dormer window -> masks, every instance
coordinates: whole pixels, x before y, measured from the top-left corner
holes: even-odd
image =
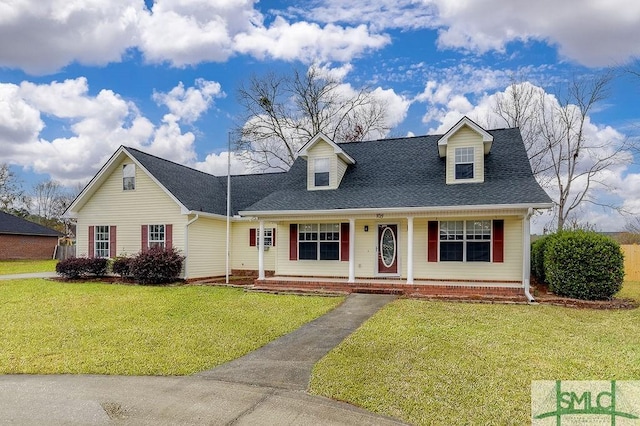
[[[455,148],[455,180],[474,179],[474,147],[464,147],[462,148]]]
[[[314,160],[314,187],[324,187],[329,186],[330,182],[330,158],[318,158]]]
[[[123,190],[128,191],[135,190],[135,164],[124,164],[123,167]]]

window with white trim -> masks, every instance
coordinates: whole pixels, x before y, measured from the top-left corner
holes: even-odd
[[[264,246],[267,247],[272,247],[273,245],[273,238],[274,228],[264,228]],[[259,228],[255,228],[255,233],[256,237],[255,244],[258,248],[260,245],[260,239]]]
[[[455,180],[474,179],[474,147],[464,147],[462,148],[455,148]]]
[[[110,231],[109,226],[94,226],[94,256],[97,258],[109,258],[110,254]]]
[[[166,238],[165,227],[164,223],[159,225],[148,225],[148,248],[156,248],[165,249]]]
[[[135,190],[135,164],[123,164],[123,190],[128,191]]]
[[[298,224],[298,260],[340,260],[340,224],[337,223],[325,224]]]
[[[440,248],[440,261],[488,262],[491,258],[492,220],[473,220],[471,221],[444,221],[440,222],[439,242]]]
[[[318,158],[314,160],[314,187],[322,187],[330,185],[330,158]]]

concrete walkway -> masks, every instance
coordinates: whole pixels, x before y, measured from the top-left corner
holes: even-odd
[[[312,367],[323,357],[383,306],[397,297],[392,295],[352,294],[339,307],[317,319],[247,355],[211,370],[200,373],[196,376],[231,382],[295,390],[306,390],[308,386]]]
[[[0,274],[0,280],[24,279],[35,278],[53,278],[59,276],[54,272],[41,272],[39,273],[34,273],[12,274],[4,275]]]
[[[396,425],[401,423],[394,419],[376,415],[348,404],[305,393],[313,364],[347,336],[385,304],[392,300],[395,296],[353,294],[340,306],[322,317],[246,356],[211,370],[185,377],[149,377],[66,375],[37,376],[29,375],[14,375],[0,376],[0,424],[41,425],[99,425],[106,424],[157,425],[275,425]]]

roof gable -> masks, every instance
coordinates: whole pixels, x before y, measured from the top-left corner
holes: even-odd
[[[487,131],[466,116],[463,117],[463,118],[438,140],[438,152],[440,157],[446,157],[446,148],[449,138],[456,134],[460,129],[466,126],[477,133],[482,137],[484,148],[484,154],[486,155],[490,152],[493,140],[493,136]]]
[[[307,158],[310,150],[313,146],[320,142],[325,142],[333,148],[335,154],[340,158],[347,164],[354,164],[356,163],[355,159],[345,152],[339,145],[332,141],[332,140],[322,133],[318,133],[309,141],[299,149],[297,153],[298,157]]]
[[[171,163],[167,160],[163,160],[159,158],[135,149],[121,146],[118,149],[109,159],[85,187],[67,209],[64,214],[66,216],[75,216],[80,209],[85,205],[92,196],[117,169],[118,165],[127,157],[142,170],[184,210],[186,207],[163,184],[152,171],[148,170],[148,166],[152,164],[150,161],[144,161],[150,158],[154,158],[160,161]]]

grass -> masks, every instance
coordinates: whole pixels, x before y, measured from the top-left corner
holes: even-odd
[[[640,379],[640,309],[613,311],[582,310],[550,306],[494,305],[436,302],[416,300],[398,300],[382,310],[324,358],[315,366],[310,386],[312,393],[350,402],[375,412],[396,417],[415,424],[530,424],[530,389],[532,380],[579,380]],[[640,299],[640,282],[626,283],[619,296]]]
[[[0,275],[4,275],[26,273],[49,272],[55,272],[55,267],[58,261],[56,260],[4,260],[0,262]]]
[[[208,369],[247,353],[327,312],[340,303],[343,298],[289,296],[249,293],[229,288],[196,286],[162,287],[128,286],[98,283],[61,283],[38,279],[0,281],[0,374],[48,374],[185,375]]]

